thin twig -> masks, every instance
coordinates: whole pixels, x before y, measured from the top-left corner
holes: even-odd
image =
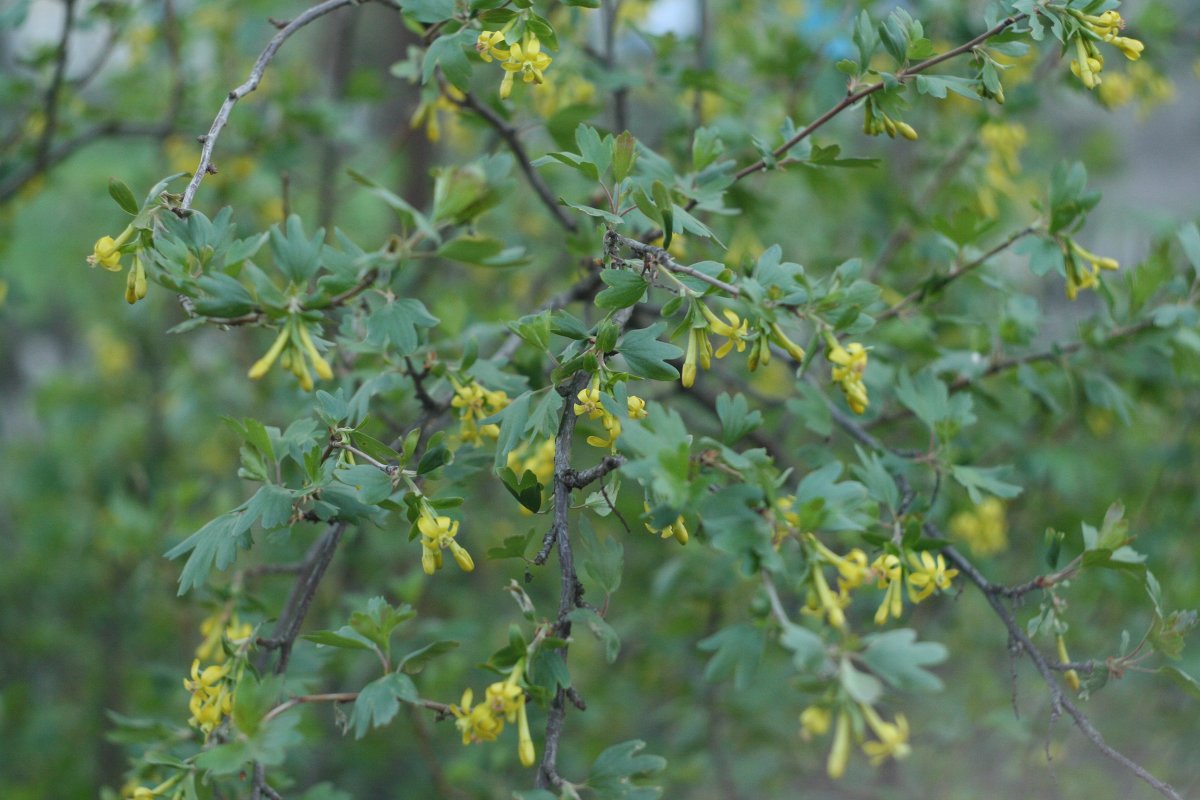
[[[1022,238],[1032,234],[1038,230],[1037,225],[1030,225],[1014,233],[985,253],[967,263],[953,269],[944,275],[934,276],[926,280],[922,285],[876,317],[877,323],[895,316],[908,306],[940,291],[959,278],[970,273],[998,254],[1006,250]]]
[[[217,140],[237,102],[255,90],[261,82],[266,69],[284,42],[296,32],[315,20],[342,7],[360,5],[363,0],[327,0],[306,10],[278,31],[259,55],[246,80],[239,86],[228,93],[213,122],[208,133],[204,136],[200,160],[197,168],[183,195],[179,208],[183,211],[189,210],[204,177],[212,169],[212,154]]]
[[[621,235],[610,229],[606,233],[606,247],[622,246],[627,248],[640,258],[650,258],[655,260],[658,265],[674,273],[690,276],[720,289],[735,298],[740,296],[740,289],[729,283],[708,275],[690,266],[680,264],[663,248],[652,245]]]
[[[286,673],[292,648],[325,571],[331,562],[347,525],[344,521],[330,523],[324,534],[315,541],[306,555],[303,568],[285,604],[284,609],[274,629],[272,639],[266,643],[280,650],[279,659],[275,668],[276,675]]]

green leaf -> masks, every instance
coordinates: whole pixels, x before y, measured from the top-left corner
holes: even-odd
[[[526,21],[527,28],[531,33],[535,34],[544,46],[551,50],[557,51],[559,47],[556,33],[548,21],[536,14],[531,14]]]
[[[575,131],[575,140],[579,153],[584,163],[592,165],[592,169],[587,172],[595,180],[601,180],[608,170],[612,161],[612,153],[611,140],[602,140],[598,132],[594,128],[582,123]]]
[[[519,479],[511,468],[505,467],[498,474],[507,491],[523,506],[531,512],[536,514],[540,510],[544,488],[532,471],[525,470]]]
[[[587,786],[592,789],[597,800],[651,800],[662,795],[659,787],[640,787],[633,784],[632,779],[661,771],[666,767],[666,760],[658,756],[639,753],[647,747],[643,741],[631,740],[608,748],[600,754],[592,766],[587,779]]]
[[[403,0],[402,5],[404,13],[423,23],[429,23],[438,22],[452,17],[454,13],[454,0]]]
[[[511,558],[524,558],[530,543],[534,538],[536,530],[531,528],[526,534],[506,537],[503,541],[501,546],[489,548],[487,552],[487,557],[492,560],[501,560]]]
[[[488,419],[492,422],[498,422],[500,426],[493,466],[494,472],[506,467],[508,454],[519,446],[529,419],[529,411],[533,392],[525,392],[516,398],[502,410]]]
[[[1181,685],[1186,691],[1196,699],[1200,699],[1200,682],[1188,673],[1173,666],[1163,666],[1156,671],[1171,678]]]
[[[1177,234],[1177,238],[1190,264],[1196,272],[1200,274],[1200,230],[1195,223],[1191,222],[1181,227]]]
[[[861,654],[862,661],[879,677],[894,687],[903,691],[936,691],[942,689],[942,681],[923,667],[942,663],[947,657],[947,650],[943,645],[933,642],[917,642],[917,633],[911,629],[903,628],[862,637],[867,648]]]
[[[742,691],[748,688],[758,669],[765,648],[765,637],[761,629],[746,623],[740,623],[724,629],[698,643],[700,650],[713,653],[704,671],[704,679],[711,683],[733,676],[735,691]]]
[[[797,670],[803,673],[815,672],[824,664],[827,658],[825,642],[817,633],[798,625],[792,624],[786,624],[780,638],[780,645],[793,652],[793,662]]]
[[[630,173],[637,157],[636,140],[630,132],[627,130],[617,136],[614,142],[612,167],[614,179],[619,183],[625,179]]]
[[[132,192],[124,182],[113,177],[109,179],[108,188],[109,194],[121,209],[132,215],[136,215],[139,210],[139,206]]]
[[[589,524],[582,524],[576,539],[579,571],[584,577],[597,586],[607,595],[613,594],[620,585],[623,571],[623,544],[615,537],[598,538]]]
[[[236,691],[234,695],[232,713],[233,720],[239,730],[248,735],[253,736],[258,732],[262,718],[277,704],[282,688],[283,676],[268,675],[260,679],[249,669],[238,682]]]
[[[634,271],[626,269],[604,269],[601,273],[601,280],[609,287],[602,291],[596,296],[595,305],[600,308],[609,309],[619,309],[634,305],[643,299],[648,285],[644,277]]]
[[[505,244],[499,240],[486,236],[471,234],[464,234],[442,245],[437,251],[437,255],[441,257],[473,264],[483,264],[489,259],[504,251]]]
[[[454,34],[444,35],[435,38],[426,51],[422,63],[422,83],[428,83],[435,73],[436,67],[441,67],[442,72],[451,83],[461,91],[468,91],[471,72],[471,65],[465,51],[475,37],[474,32],[469,29],[464,29]]]
[[[564,402],[564,398],[555,391],[553,387],[547,387],[532,394],[541,396],[529,415],[523,435],[535,444],[548,438],[557,430]]]
[[[571,208],[593,217],[601,218],[606,222],[614,226],[621,226],[624,222],[624,218],[608,211],[588,206],[573,203],[560,197],[558,201]]]
[[[590,608],[577,608],[568,615],[573,622],[586,625],[592,634],[600,641],[604,648],[606,661],[613,664],[620,653],[620,639],[616,632],[607,621]]]
[[[972,503],[978,504],[984,501],[986,494],[1006,499],[1015,497],[1023,491],[1022,487],[1002,481],[998,476],[1008,470],[1002,467],[984,468],[961,465],[954,465],[951,470],[955,480],[966,488]]]
[[[849,658],[842,658],[838,674],[841,685],[846,692],[852,699],[861,703],[874,705],[883,694],[883,686],[879,679],[868,673],[859,670],[854,667]]]
[[[651,195],[658,213],[658,218],[661,222],[663,230],[663,237],[662,248],[667,250],[670,246],[673,235],[673,225],[675,208],[669,191],[663,182],[656,179],[651,186],[652,191]]]
[[[716,408],[722,427],[722,441],[728,445],[732,445],[745,436],[762,425],[763,419],[762,413],[756,409],[751,411],[745,397],[740,393],[733,396],[723,392],[717,397]]]
[[[344,626],[336,632],[326,630],[302,635],[300,638],[313,642],[319,646],[333,647],[343,649],[372,650],[376,648],[371,641],[353,629],[348,626]]]
[[[366,609],[353,612],[350,619],[350,627],[373,643],[386,655],[390,653],[390,639],[395,627],[416,616],[416,612],[407,604],[396,607],[391,606],[382,596],[376,596],[368,601]]]
[[[420,335],[417,329],[435,327],[439,322],[438,318],[431,315],[421,301],[413,298],[399,298],[376,307],[366,318],[366,338],[368,343],[381,349],[394,347],[396,356],[401,357],[413,354],[420,347]]]
[[[678,379],[679,373],[677,368],[665,362],[679,358],[684,354],[681,349],[672,344],[660,341],[658,337],[666,327],[666,322],[659,322],[647,328],[632,330],[626,333],[617,346],[617,350],[624,358],[630,373],[636,376],[652,380],[673,381]]]
[[[418,674],[430,660],[440,655],[458,648],[460,643],[454,640],[438,640],[405,655],[399,659],[395,670],[410,674]]]
[[[418,475],[428,474],[453,461],[453,453],[442,441],[427,449],[420,460],[416,470]]]
[[[402,700],[407,703],[416,702],[419,698],[417,690],[411,679],[406,675],[394,672],[374,681],[363,688],[356,699],[349,721],[349,726],[354,728],[356,739],[361,739],[370,729],[387,725],[397,714]]]

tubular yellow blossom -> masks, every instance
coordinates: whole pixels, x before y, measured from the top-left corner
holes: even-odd
[[[718,335],[726,337],[727,341],[714,353],[718,359],[724,358],[735,346],[738,352],[743,352],[746,347],[746,338],[748,334],[748,321],[740,318],[736,313],[728,309],[723,310],[723,316],[728,320],[728,324],[717,317],[702,301],[699,306],[704,316],[709,323],[708,328]]]
[[[429,505],[423,501],[417,524],[421,537],[423,571],[431,575],[441,567],[443,562],[441,550],[450,549],[455,561],[464,572],[474,571],[474,563],[468,552],[455,540],[459,527],[459,522],[443,515],[435,515]]]
[[[621,425],[619,420],[616,416],[605,411],[601,418],[601,423],[605,429],[606,435],[603,437],[592,435],[587,437],[586,442],[592,446],[602,448],[611,448],[615,450],[616,441],[621,433]]]
[[[306,325],[301,322],[297,322],[296,327],[298,331],[301,345],[310,358],[315,372],[322,380],[329,380],[333,379],[333,372],[329,364],[317,350]]]
[[[1063,677],[1065,681],[1072,691],[1078,692],[1081,687],[1080,679],[1076,670],[1071,669],[1064,672]],[[1063,635],[1059,634],[1056,638],[1056,648],[1059,661],[1065,664],[1070,662],[1070,660]]]
[[[577,396],[578,402],[573,405],[573,409],[576,416],[586,415],[591,419],[601,419],[607,414],[601,403],[598,385],[594,383],[590,387],[580,390]]]
[[[835,628],[842,629],[845,625],[845,614],[843,608],[843,599],[833,594],[827,582],[820,564],[813,564],[812,575],[813,585],[819,604],[819,611],[824,614],[829,624]]]
[[[115,238],[107,236],[102,237],[95,243],[92,255],[86,259],[90,266],[100,266],[109,271],[119,271],[121,267],[120,262],[121,255],[119,249],[127,242],[134,232],[134,228],[131,224],[125,228],[119,236]]]
[[[200,670],[200,659],[194,659],[189,679],[185,678],[183,682],[184,688],[192,694],[189,703],[190,716],[188,723],[202,731],[206,737],[232,712],[234,688],[233,683],[229,679],[231,664],[212,665]]]
[[[497,718],[486,703],[472,706],[473,692],[469,687],[463,693],[460,705],[450,705],[450,711],[456,718],[456,726],[462,735],[464,745],[474,743],[494,741],[503,729],[503,719]]]
[[[1144,48],[1144,43],[1139,40],[1131,38],[1118,36],[1111,39],[1110,43],[1119,49],[1126,58],[1131,61],[1136,61],[1140,58]]]
[[[288,327],[284,326],[275,341],[264,356],[259,359],[250,369],[247,374],[249,378],[257,380],[264,376],[277,359],[290,339]]]
[[[520,762],[526,767],[532,767],[536,760],[536,753],[530,732],[526,707],[523,698],[518,709],[518,753]]]
[[[911,141],[915,141],[919,138],[918,134],[912,126],[905,122],[901,121],[896,121],[895,126],[898,132],[905,138]]]
[[[799,363],[804,361],[806,354],[803,348],[796,344],[788,337],[777,323],[771,323],[771,340],[786,351],[793,359]],[[762,363],[765,366],[769,361],[769,348],[764,347],[768,352],[763,354]]]
[[[698,328],[689,329],[688,341],[683,368],[681,374],[681,383],[684,388],[690,388],[694,385],[697,369],[697,364],[699,348],[699,339],[702,334]]]
[[[660,529],[654,527],[648,522],[645,523],[645,527],[650,533],[660,535],[662,539],[673,538],[681,545],[686,545],[689,540],[689,535],[683,515],[679,515],[673,523],[664,528]],[[648,503],[644,503],[644,508],[647,513],[651,510]]]
[[[847,712],[843,709],[839,714],[836,724],[833,743],[827,761],[827,774],[832,779],[838,779],[844,775],[847,766],[850,753],[850,720]]]
[[[901,591],[902,579],[902,566],[899,558],[893,554],[881,554],[871,565],[872,569],[878,577],[878,588],[886,588],[885,596],[873,618],[877,625],[884,625],[891,616],[898,619],[902,616],[903,606]]]

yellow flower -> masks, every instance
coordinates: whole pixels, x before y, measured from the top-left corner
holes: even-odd
[[[197,648],[195,654],[196,658],[202,661],[212,661],[219,664],[225,660],[225,652],[221,645],[223,639],[235,643],[239,643],[249,638],[253,632],[253,627],[248,623],[240,623],[236,614],[230,615],[226,609],[219,610],[202,621],[200,628],[201,635],[205,637],[203,641]]]
[[[288,330],[285,326],[279,333],[276,339],[268,350],[248,371],[248,377],[257,380],[264,376],[280,355],[290,338]]]
[[[94,266],[98,265],[110,271],[117,271],[121,268],[120,261],[120,254],[118,250],[120,246],[114,238],[109,236],[104,236],[99,239],[94,246],[93,255],[88,258],[89,265]]]
[[[858,703],[868,725],[877,738],[863,743],[863,751],[870,759],[872,765],[877,766],[889,758],[898,760],[907,757],[912,750],[908,742],[909,727],[906,718],[901,714],[897,715],[893,724],[883,721],[873,707],[866,703]]]
[[[1094,288],[1099,282],[1098,274],[1102,270],[1115,270],[1119,268],[1119,264],[1115,259],[1099,256],[1085,249],[1072,240],[1068,240],[1069,244],[1064,253],[1067,274],[1066,291],[1068,299],[1075,300],[1080,289]],[[1081,259],[1086,265],[1081,264]]]
[[[827,761],[827,773],[831,779],[839,779],[845,772],[848,763],[850,751],[850,720],[847,712],[843,709],[839,714],[836,724],[833,743]]]
[[[527,32],[523,38],[523,43],[516,43],[512,45],[508,59],[501,64],[502,68],[510,74],[521,73],[524,82],[541,84],[543,80],[543,72],[550,64],[552,60],[550,56],[541,52],[541,44],[537,36]]]
[[[510,400],[506,393],[500,390],[488,390],[473,381],[465,385],[460,384],[452,378],[455,394],[451,401],[451,406],[458,409],[461,423],[460,436],[462,442],[479,445],[484,437],[495,440],[499,434],[499,426],[495,424],[478,425],[479,421],[504,409],[509,404]]]
[[[1140,58],[1144,48],[1144,43],[1136,39],[1125,37],[1115,36],[1108,42],[1117,47],[1128,60],[1132,61],[1136,61]]]
[[[864,414],[869,404],[866,387],[862,379],[867,366],[867,350],[859,343],[853,342],[844,348],[834,340],[826,358],[835,365],[832,370],[832,380],[840,385],[852,411],[857,414]]]
[[[554,467],[555,439],[551,436],[535,447],[528,443],[523,444],[509,453],[507,459],[507,465],[519,478],[526,471],[532,472],[540,483],[547,485],[553,477]]]
[[[903,606],[901,591],[902,579],[902,568],[900,559],[895,554],[882,554],[872,563],[871,568],[878,578],[877,587],[886,589],[885,595],[874,617],[876,625],[884,625],[891,616],[898,619],[902,616]]]
[[[488,704],[485,703],[472,707],[473,692],[469,687],[463,693],[460,705],[450,705],[450,711],[456,718],[456,727],[461,732],[464,744],[494,741],[503,729],[503,720],[495,716]]]
[[[587,437],[586,442],[592,446],[602,448],[611,448],[615,450],[615,444],[621,433],[622,428],[619,420],[615,415],[605,412],[600,420],[605,430],[605,436],[603,437],[592,435]]]
[[[686,545],[689,539],[689,535],[683,515],[679,515],[673,523],[664,528],[660,529],[654,527],[648,522],[645,523],[645,527],[650,533],[659,535],[664,539],[670,538],[674,537],[677,542],[682,545]],[[644,508],[647,513],[651,510],[648,503],[644,503]]]
[[[732,310],[726,309],[722,312],[728,323],[721,321],[702,301],[699,305],[702,312],[709,324],[708,328],[718,335],[726,337],[727,341],[719,347],[715,354],[718,359],[722,358],[735,347],[739,353],[745,351],[748,332],[748,320],[742,319]]]
[[[831,712],[825,708],[817,706],[809,706],[800,714],[801,736],[804,741],[808,741],[817,736],[822,736],[829,731],[832,720]]]
[[[940,553],[935,557],[927,551],[922,551],[919,558],[910,552],[908,559],[911,567],[908,576],[909,599],[914,603],[920,603],[937,589],[943,591],[951,589],[951,580],[960,572],[953,568],[947,569],[944,555]]]
[[[190,680],[185,678],[183,682],[184,688],[192,694],[189,704],[190,717],[188,721],[190,725],[199,729],[207,736],[228,717],[232,710],[234,687],[232,681],[228,680],[231,664],[211,665],[201,671],[199,659],[195,659],[192,665]]]
[[[597,383],[593,382],[590,387],[580,390],[577,396],[578,402],[573,405],[574,413],[578,416],[586,415],[592,419],[599,419],[605,416],[606,412],[601,404],[599,388]]]
[[[277,360],[296,377],[299,384],[304,391],[311,391],[315,387],[305,359],[311,360],[314,370],[321,379],[328,380],[333,378],[333,372],[330,365],[319,352],[305,322],[295,317],[290,317],[281,330],[270,348],[248,371],[248,377],[255,380],[262,378]]]
[[[648,412],[646,408],[646,401],[639,397],[631,395],[627,398],[627,410],[631,419],[636,420],[644,419],[648,417]]]
[[[788,337],[777,323],[772,323],[770,327],[770,339],[787,352],[792,359],[799,363],[804,361],[806,354],[803,348],[796,344]],[[766,365],[769,360],[769,349],[764,341],[760,340],[762,344],[762,364]]]
[[[1064,680],[1073,691],[1078,692],[1082,686],[1076,670],[1071,669],[1064,672],[1063,676]],[[1063,635],[1060,634],[1056,636],[1056,644],[1057,654],[1060,662],[1065,664],[1070,662],[1070,660]]]
[[[486,62],[490,63],[495,59],[506,60],[510,58],[510,51],[504,48],[505,40],[505,35],[503,31],[497,30],[495,31],[483,31],[479,34],[475,47],[481,58]]]
[[[441,551],[448,548],[461,569],[466,572],[474,571],[473,557],[455,540],[459,527],[459,522],[443,515],[435,515],[428,503],[422,502],[422,507],[416,524],[421,535],[422,553],[422,566],[426,574],[432,575],[442,566],[443,560]]]
[[[820,615],[824,615],[831,626],[841,629],[845,626],[845,614],[843,609],[849,602],[849,597],[835,595],[830,588],[826,580],[820,562],[815,562],[811,569],[812,585],[817,603],[812,611]]]
[[[697,369],[697,364],[705,369],[710,368],[712,349],[707,337],[706,328],[698,328],[694,327],[689,329],[688,342],[683,369],[681,373],[681,383],[684,388],[689,388],[694,385]]]

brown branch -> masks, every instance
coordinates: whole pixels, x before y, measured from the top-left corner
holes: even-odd
[[[64,0],[64,19],[59,42],[56,52],[54,71],[43,102],[44,128],[38,142],[34,162],[37,172],[44,172],[49,162],[51,144],[57,129],[59,102],[64,80],[69,51],[69,42],[75,23],[75,10],[76,0]]]
[[[487,122],[496,132],[509,148],[532,189],[560,226],[570,233],[577,232],[577,225],[575,221],[559,203],[541,175],[534,166],[520,138],[518,130],[497,114],[492,108],[469,92],[465,92],[462,101],[446,95],[459,106],[471,110]]]
[[[625,461],[624,457],[617,455],[606,455],[600,463],[586,470],[580,471],[569,469],[563,474],[563,480],[570,489],[581,489],[602,478],[609,473],[619,468]]]
[[[217,140],[237,102],[257,89],[268,66],[284,42],[299,30],[315,20],[331,12],[346,6],[356,6],[361,4],[361,0],[327,0],[306,10],[286,25],[272,38],[256,60],[246,80],[227,95],[203,141],[200,161],[192,178],[184,192],[179,208],[183,212],[189,209],[204,177],[212,168],[212,154]]]
[[[276,674],[284,674],[287,669],[293,645],[324,574],[332,560],[347,524],[339,521],[330,523],[324,534],[315,541],[306,555],[303,566],[287,600],[274,629],[272,638],[260,641],[264,647],[281,651],[275,669]]]

